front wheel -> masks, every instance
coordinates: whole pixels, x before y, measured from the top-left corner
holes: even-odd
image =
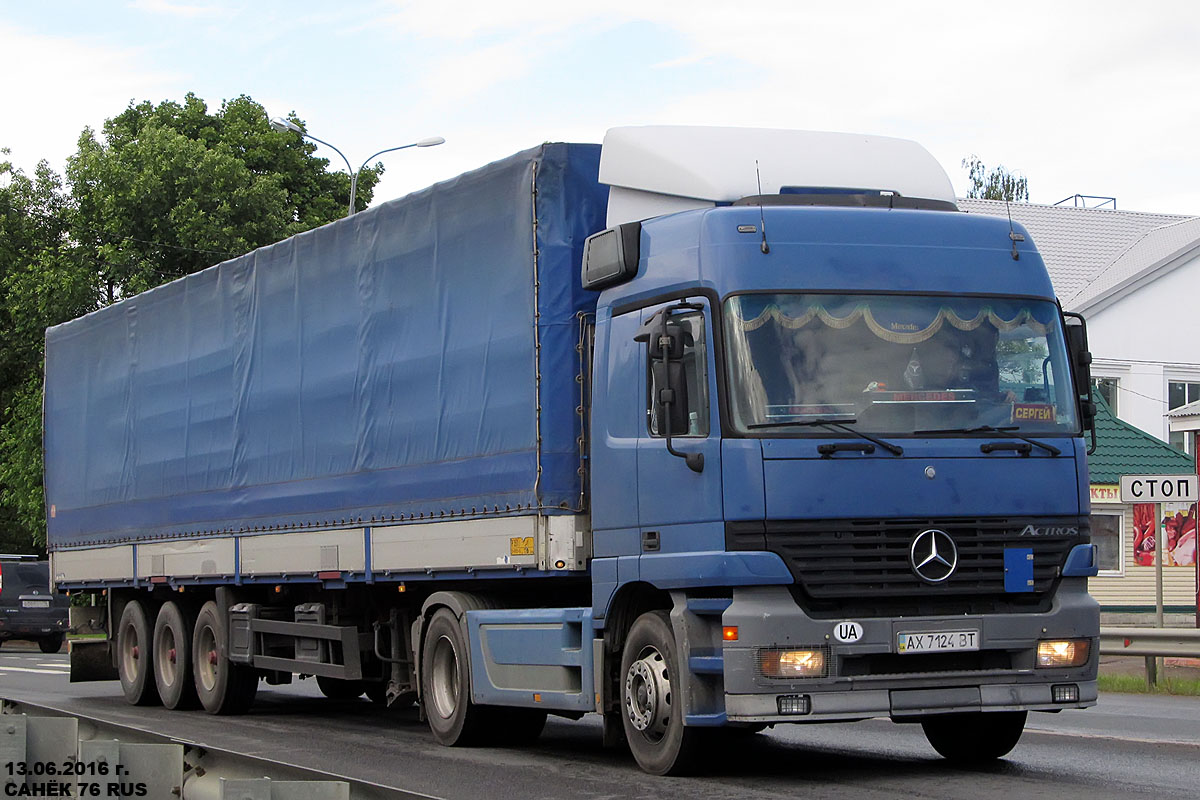
[[[1003,757],[1013,749],[1021,737],[1028,712],[980,712],[932,716],[922,719],[921,724],[928,741],[938,753],[949,760],[961,763],[976,763],[990,761]]]
[[[421,659],[421,694],[427,720],[435,739],[443,745],[459,746],[477,743],[483,738],[487,724],[485,709],[471,702],[470,692],[468,647],[459,622],[450,610],[442,608],[435,612],[426,631]]]
[[[701,730],[683,726],[680,684],[675,673],[678,662],[675,638],[667,611],[653,611],[641,615],[631,627],[623,649],[620,685],[623,727],[632,755],[643,770],[654,775],[681,775],[694,770],[701,754]]]

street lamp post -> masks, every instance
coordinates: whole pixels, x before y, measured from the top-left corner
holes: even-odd
[[[280,131],[289,130],[331,148],[341,156],[345,162],[351,177],[351,185],[349,207],[347,216],[354,215],[358,179],[361,172],[371,160],[382,154],[413,147],[430,147],[445,143],[444,137],[428,137],[409,144],[385,149],[380,151],[365,159],[357,170],[353,170],[349,160],[342,151],[333,145],[312,135],[290,120],[280,117],[276,117],[270,121],[271,128]]]

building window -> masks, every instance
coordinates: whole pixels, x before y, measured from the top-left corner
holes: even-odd
[[[1098,567],[1101,574],[1116,575],[1123,574],[1123,554],[1124,530],[1123,513],[1093,513],[1090,517],[1092,542],[1097,546]]]
[[[1168,404],[1169,410],[1174,410],[1195,401],[1200,400],[1200,383],[1171,381],[1168,385]],[[1169,433],[1169,444],[1184,452],[1191,452],[1190,442],[1186,432],[1175,431]]]
[[[1092,379],[1092,387],[1094,392],[1102,397],[1111,410],[1114,416],[1119,416],[1118,411],[1118,393],[1119,379],[1113,378],[1100,377]]]

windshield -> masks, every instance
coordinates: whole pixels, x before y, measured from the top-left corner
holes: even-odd
[[[1078,428],[1058,307],[1047,301],[996,298],[793,294],[734,295],[724,304],[733,427],[772,436],[771,422],[788,434],[823,430],[794,426],[807,420],[856,420],[856,430],[895,434],[986,426],[1010,428],[1023,434],[1076,433]]]

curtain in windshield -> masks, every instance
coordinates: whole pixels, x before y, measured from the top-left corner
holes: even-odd
[[[763,294],[731,297],[725,304],[732,405],[735,427],[830,417],[857,419],[861,429],[896,433],[935,428],[986,425],[1014,425],[1028,431],[1072,432],[1076,425],[1057,306],[1050,302],[988,298]]]

